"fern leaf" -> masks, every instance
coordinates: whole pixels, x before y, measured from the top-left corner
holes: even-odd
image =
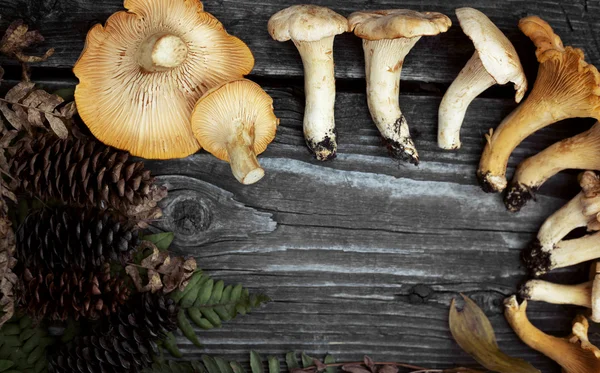
[[[221,327],[222,323],[231,320],[240,314],[244,315],[252,310],[269,301],[269,297],[263,294],[252,295],[241,285],[226,285],[222,280],[216,281],[198,270],[193,276],[184,290],[172,292],[171,298],[181,307],[178,317],[178,324],[183,334],[196,345],[200,343],[192,326],[188,319],[198,327],[205,330]],[[220,373],[237,373],[225,371]]]
[[[262,358],[256,351],[251,351],[250,354],[250,365],[252,373],[264,373],[264,369],[263,365]]]

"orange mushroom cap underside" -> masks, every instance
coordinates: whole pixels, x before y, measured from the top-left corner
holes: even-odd
[[[192,117],[192,123],[193,131],[205,150],[222,160],[229,162],[229,157],[226,147],[227,142],[232,138],[237,124],[241,123],[245,126],[251,126],[254,134],[253,150],[256,155],[264,152],[269,144],[274,140],[279,122],[273,111],[273,100],[259,85],[248,80],[240,80],[224,84],[218,88],[212,90],[205,94],[197,104]]]
[[[126,0],[124,5],[128,10],[115,13],[107,21],[105,26],[96,25],[89,31],[84,49],[73,70],[80,81],[76,89],[75,98],[82,119],[98,139],[109,145],[130,151],[132,155],[160,159],[184,157],[199,150],[200,146],[193,136],[190,123],[191,116],[195,103],[207,90],[229,80],[238,79],[252,70],[254,59],[248,47],[239,39],[228,34],[218,20],[210,14],[203,11],[201,2],[194,0]],[[141,67],[137,55],[141,43],[158,34],[176,35],[184,42],[188,50],[187,55],[179,66],[164,71],[148,72]]]

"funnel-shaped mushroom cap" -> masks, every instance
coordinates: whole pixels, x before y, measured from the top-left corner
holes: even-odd
[[[198,102],[192,115],[192,127],[194,134],[204,149],[220,159],[231,163],[234,174],[241,182],[247,184],[257,181],[261,178],[264,172],[259,167],[255,160],[255,156],[265,151],[268,145],[274,139],[279,121],[273,111],[273,99],[257,84],[248,80],[239,80],[226,83],[206,93]],[[241,163],[253,161],[254,169]],[[251,176],[247,174],[256,170]],[[254,176],[258,178],[250,182]]]
[[[314,5],[294,5],[276,13],[269,19],[268,26],[269,32],[273,39],[280,41],[286,41],[290,40],[311,42],[340,34],[348,31],[348,20],[344,17],[328,8]]]
[[[76,89],[75,96],[80,115],[93,134],[104,143],[130,151],[133,155],[159,159],[183,157],[196,152],[200,147],[193,135],[189,123],[194,104],[207,90],[224,82],[240,78],[252,70],[255,61],[248,47],[239,39],[228,34],[217,19],[203,11],[201,2],[196,0],[126,0],[124,5],[128,10],[115,13],[107,21],[105,26],[96,25],[89,31],[84,50],[73,70],[80,81]]]
[[[475,9],[466,7],[455,10],[461,27],[466,35],[472,40],[484,67],[491,76],[501,85],[513,82],[516,90],[516,102],[520,102],[524,95],[527,89],[527,81],[518,55],[513,45],[508,39],[486,15]]]
[[[431,36],[446,32],[451,25],[451,21],[446,15],[435,12],[420,12],[404,9],[397,9],[395,10],[361,11],[352,13],[348,20],[351,28],[358,37],[368,40],[374,40],[404,38],[410,38],[422,36]]]

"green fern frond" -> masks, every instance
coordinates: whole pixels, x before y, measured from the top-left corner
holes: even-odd
[[[0,328],[0,372],[26,372],[39,373],[47,371],[46,348],[54,342],[53,338],[49,337],[45,328],[33,324],[32,320],[27,316],[19,317],[15,316]]]
[[[189,283],[183,291],[176,291],[170,296],[180,307],[178,318],[178,326],[184,336],[197,346],[201,347],[192,323],[204,330],[221,327],[222,323],[231,320],[240,314],[244,315],[252,310],[271,300],[265,294],[251,295],[248,290],[241,285],[225,285],[224,280],[216,281],[199,270],[190,279]]]

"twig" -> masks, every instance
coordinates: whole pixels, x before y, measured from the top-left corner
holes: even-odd
[[[386,365],[400,367],[410,369],[415,369],[416,371],[410,373],[442,373],[444,370],[432,370],[425,368],[408,364],[395,362],[374,362],[374,365]],[[362,362],[350,362],[346,363],[336,363],[324,364],[321,366],[327,368],[330,367],[340,367],[348,365],[368,367]],[[306,372],[308,373],[317,366],[312,366],[310,367],[294,370],[300,372]]]

